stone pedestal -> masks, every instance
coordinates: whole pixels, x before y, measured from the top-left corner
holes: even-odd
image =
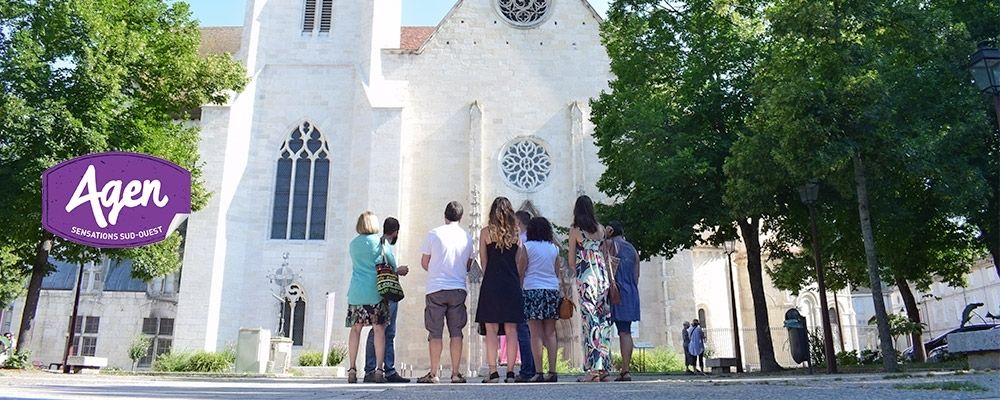
[[[269,373],[284,375],[289,373],[291,362],[291,352],[293,343],[291,339],[283,337],[272,337],[270,343],[270,352]]]
[[[983,369],[1000,369],[1000,330],[996,329],[958,333],[952,333],[947,336],[948,344],[948,351],[951,353],[960,353],[968,355],[969,368],[980,370]]]
[[[270,353],[271,334],[269,330],[258,328],[244,328],[239,331],[236,351],[235,370],[238,373],[243,373],[262,374],[266,372]]]

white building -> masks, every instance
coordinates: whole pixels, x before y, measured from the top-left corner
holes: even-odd
[[[460,0],[436,27],[401,27],[401,0],[248,0],[244,27],[203,29],[203,52],[230,52],[245,65],[252,80],[224,106],[203,106],[200,116],[205,185],[213,194],[207,207],[190,217],[176,309],[170,309],[173,348],[219,350],[235,342],[240,327],[278,329],[283,289],[272,282],[294,277],[296,318],[289,318],[296,351],[323,348],[326,293],[335,293],[334,340],[345,344],[348,330],[343,328],[351,264],[346,251],[359,213],[368,210],[402,220],[398,260],[411,266],[411,274],[402,279],[407,296],[400,306],[396,364],[412,364],[418,372],[429,364],[422,316],[425,273],[419,267],[419,244],[428,230],[443,223],[444,204],[455,199],[465,204],[464,226],[477,232],[494,197],[506,196],[518,207],[533,209],[562,227],[570,224],[575,197],[582,193],[603,200],[594,184],[603,170],[593,143],[589,100],[608,88],[610,62],[599,36],[600,17],[586,0]],[[643,321],[638,325],[638,341],[680,350],[680,323],[701,316],[709,328],[729,329],[731,317],[725,254],[718,248],[697,248],[668,259],[656,259],[642,265]],[[796,299],[768,286],[776,353],[787,354],[780,337],[783,309],[796,306]],[[738,256],[737,302],[741,330],[753,329],[753,316],[744,263]],[[560,330],[567,357],[579,365],[578,323],[561,322]],[[482,364],[481,341],[471,324],[467,330],[466,363]],[[136,308],[123,330],[137,335],[141,320],[157,313]],[[744,334],[742,348],[751,367],[756,354],[755,338]],[[733,351],[723,339],[713,338],[718,355]],[[48,345],[49,337],[33,333],[32,346]],[[40,314],[37,325],[60,325]],[[470,313],[475,313],[475,284],[470,293]],[[124,346],[120,340],[108,339],[109,347]],[[854,318],[849,303],[842,314]]]

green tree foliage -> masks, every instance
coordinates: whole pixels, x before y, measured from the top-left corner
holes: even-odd
[[[737,212],[722,201],[727,182],[723,166],[734,141],[748,130],[747,116],[752,114],[754,104],[750,92],[763,24],[757,2],[749,0],[696,0],[676,3],[656,0],[620,0],[612,3],[601,31],[615,77],[607,91],[591,102],[599,155],[607,168],[597,186],[615,200],[599,210],[605,217],[619,219],[630,228],[632,241],[644,256],[668,255],[700,243],[718,243],[735,236],[738,225],[747,247],[759,351],[763,370],[776,370],[763,287],[759,240],[760,222],[767,207],[757,207],[747,212]]]
[[[196,52],[200,41],[198,26],[186,3],[160,0],[9,0],[0,4],[0,185],[4,190],[0,192],[0,245],[16,258],[5,264],[3,276],[31,271],[20,337],[24,337],[33,319],[42,277],[49,271],[48,256],[74,262],[96,261],[102,255],[137,258],[136,276],[146,278],[173,271],[179,262],[162,262],[171,256],[177,258],[179,239],[173,239],[163,245],[130,252],[103,252],[61,241],[41,229],[40,176],[44,170],[64,160],[89,153],[116,150],[152,154],[171,161],[193,172],[194,207],[204,205],[208,195],[200,182],[197,127],[181,123],[189,111],[207,103],[224,103],[230,91],[241,89],[247,79],[244,69],[228,55],[202,57]]]
[[[143,335],[139,335],[133,339],[129,346],[128,351],[129,358],[132,362],[132,370],[134,371],[138,363],[150,350],[152,344],[152,340],[150,337]]]
[[[956,16],[962,2],[926,2],[911,0],[883,3],[855,1],[780,0],[769,9],[769,47],[754,89],[760,95],[755,124],[773,147],[765,153],[777,161],[790,176],[800,180],[819,179],[834,192],[832,209],[854,196],[862,218],[853,230],[865,232],[863,254],[869,267],[869,282],[877,284],[880,274],[898,285],[906,298],[909,280],[926,287],[933,275],[952,283],[958,283],[977,251],[971,240],[978,233],[966,224],[959,206],[971,199],[981,199],[986,184],[967,164],[966,157],[980,151],[957,148],[972,142],[984,129],[981,101],[974,92],[963,64],[975,46],[965,23]],[[827,237],[836,240],[850,236],[850,225],[843,208],[825,215]],[[856,246],[846,245],[834,256],[836,264],[847,269],[840,274],[850,280],[850,268],[857,265]],[[887,322],[881,325],[886,368],[893,368]],[[788,229],[786,235],[802,237],[803,230]],[[797,278],[775,280],[790,283],[812,274],[800,274]],[[876,312],[883,316],[885,311],[876,305]],[[791,259],[791,270],[799,269]],[[875,243],[880,244],[876,260]]]

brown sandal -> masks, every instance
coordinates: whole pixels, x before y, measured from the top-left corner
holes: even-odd
[[[632,381],[632,378],[629,371],[621,371],[619,375],[614,381],[619,382],[625,382]]]

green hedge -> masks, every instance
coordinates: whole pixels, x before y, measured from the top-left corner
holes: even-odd
[[[322,351],[304,351],[299,355],[298,362],[298,366],[322,366]],[[346,349],[339,347],[332,347],[328,355],[328,366],[334,366],[338,365],[343,361],[346,356]]]
[[[657,372],[661,373],[683,371],[684,367],[683,358],[672,351],[662,347],[658,347],[653,349],[649,349],[644,352],[634,350],[632,355],[630,371],[635,372],[643,371],[646,372]],[[612,362],[614,369],[620,371],[622,366],[622,359],[621,354],[616,352],[612,354]]]
[[[162,354],[156,358],[152,366],[153,370],[159,372],[226,372],[231,369],[235,360],[235,353],[229,351],[219,352],[211,352],[199,351],[194,353],[182,352],[174,352]]]

